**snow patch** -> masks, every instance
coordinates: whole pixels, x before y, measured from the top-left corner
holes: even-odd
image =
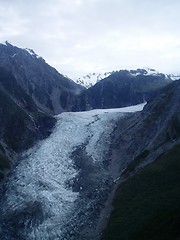
[[[94,85],[98,82],[114,73],[115,71],[110,71],[112,72],[98,73],[91,73],[85,76],[79,77],[75,82],[87,88],[88,88]],[[127,71],[131,76],[135,77],[139,75],[150,76],[160,76],[163,74],[151,68],[145,68],[139,69],[141,68],[134,70],[119,70],[122,71]],[[165,75],[167,78],[169,77]],[[118,70],[117,72],[119,72]]]
[[[166,76],[169,77],[174,81],[177,80],[180,80],[180,75],[176,75],[170,74]]]
[[[79,77],[75,82],[87,88],[88,88],[94,85],[101,80],[107,77],[113,73],[111,72],[107,72],[103,73],[91,73],[85,76]]]
[[[27,48],[23,49],[33,57],[38,58],[42,58],[36,54],[32,49]]]
[[[10,44],[7,40],[1,43],[0,44],[7,46],[12,44],[11,43]]]
[[[142,75],[147,76],[151,75],[158,76],[156,75],[160,75],[162,74],[157,71],[153,69],[149,68],[142,68],[144,69],[131,70],[129,71],[131,75],[137,77],[135,76]]]
[[[11,56],[13,58],[18,54],[16,53]]]

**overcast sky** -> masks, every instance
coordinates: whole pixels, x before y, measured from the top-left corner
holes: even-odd
[[[19,47],[32,49],[60,72],[74,79],[91,72],[100,72],[124,69],[135,69],[139,67],[149,67],[165,73],[180,73],[180,0],[33,0],[29,1],[21,0],[0,0],[0,42],[7,40],[12,44]]]

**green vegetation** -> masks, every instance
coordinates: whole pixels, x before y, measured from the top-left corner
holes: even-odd
[[[7,94],[2,91],[0,91],[0,105],[2,113],[6,113],[10,115],[11,113],[11,115],[15,115],[15,114],[20,117],[24,118],[27,117],[25,112],[16,104],[13,101]]]
[[[4,175],[1,171],[0,174],[0,182],[4,177]]]
[[[0,117],[1,115],[0,122],[1,129],[0,135],[3,140],[9,148],[17,152],[26,149],[32,145],[36,139],[45,136],[49,133],[46,129],[51,129],[56,121],[51,117],[44,113],[38,111],[37,107],[31,98],[26,96],[23,92],[21,96],[21,88],[16,88],[17,96],[18,94],[18,99],[22,100],[23,103],[21,104],[7,93],[0,89]],[[26,106],[20,106],[24,104]],[[1,151],[1,145],[0,148]]]
[[[177,136],[175,137],[180,137],[180,111],[174,116],[173,121],[173,123],[172,123],[174,130],[175,128],[176,134]]]
[[[151,75],[145,76],[140,75],[136,77],[138,81],[135,83],[135,87],[134,89],[136,92],[143,93],[141,92],[146,93],[157,90],[163,87],[164,87],[172,81],[165,81],[165,77],[164,75],[158,76],[149,76]],[[140,82],[141,84],[138,83]]]
[[[133,171],[142,161],[143,163],[143,161],[149,154],[150,153],[149,150],[145,149],[147,150],[145,150],[140,154],[129,164],[124,172],[125,173],[126,173]]]
[[[0,143],[0,151],[4,153],[5,153],[5,151],[2,145]]]
[[[102,240],[176,240],[180,238],[180,145],[178,145],[171,150],[157,159],[155,162],[148,166],[147,166],[134,176],[129,178],[126,182],[121,185],[118,190],[113,204],[114,208],[111,215],[108,225],[103,234]]]
[[[0,153],[0,170],[9,169],[10,168],[10,164],[8,159],[2,155]]]
[[[23,88],[19,85],[14,77],[11,73],[0,67],[0,82],[3,88],[4,88],[8,95],[13,96],[16,100],[22,104],[24,108],[32,112],[37,110],[35,104],[32,99],[31,96],[27,94]]]
[[[28,114],[21,108],[16,104],[15,104],[11,98],[9,98],[7,94],[1,91],[0,92],[0,107],[2,115],[1,120],[1,125],[3,129],[4,127],[3,137],[7,145],[15,151],[20,149],[21,147],[21,142],[23,145],[23,137],[27,131],[27,124],[31,122],[31,120]],[[31,140],[30,135],[28,137],[28,141]]]
[[[0,182],[4,177],[4,172],[8,169],[10,169],[10,163],[7,157],[6,157],[2,154],[0,152]]]
[[[141,85],[137,85],[135,89],[136,92],[139,93],[148,93],[148,92],[157,90],[163,87],[164,86],[165,86],[165,84],[163,85],[162,83],[154,82],[143,82],[145,83]]]

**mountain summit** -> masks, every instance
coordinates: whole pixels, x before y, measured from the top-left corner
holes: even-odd
[[[100,81],[119,71],[110,71],[108,72],[103,73],[99,73],[93,72],[95,73],[90,73],[84,76],[78,78],[75,82],[87,88],[89,88],[93,86]],[[135,77],[139,75],[148,76],[160,76],[165,74],[159,72],[154,69],[150,68],[139,68],[135,70],[120,70],[123,71],[128,71],[130,75]],[[172,75],[165,75],[165,77],[169,79],[176,80],[179,78],[180,78],[179,76],[177,76],[170,74]]]
[[[82,94],[77,98],[76,109],[83,110],[99,108],[115,108],[128,106],[138,104],[146,101],[158,92],[158,90],[172,82],[171,78],[161,73],[157,73],[155,70],[151,69],[147,70],[143,69],[139,69],[135,70],[122,70],[113,72],[107,77],[98,82],[93,86],[82,92]]]
[[[5,42],[5,44],[0,44],[0,67],[4,68],[13,75],[17,79],[19,84],[25,91],[28,94],[32,97],[37,106],[45,112],[53,114],[57,114],[63,111],[70,110],[72,103],[73,98],[82,91],[83,87],[73,82],[73,81],[59,73],[52,67],[47,64],[43,58],[38,56],[33,50],[29,49],[22,49]]]
[[[0,205],[1,212],[0,225],[0,239],[53,239],[84,240],[99,239],[108,217],[112,196],[120,183],[120,190],[124,187],[127,198],[120,193],[109,223],[107,228],[102,239],[114,240],[121,239],[143,240],[154,239],[176,239],[180,236],[178,230],[180,216],[179,183],[180,170],[179,166],[180,140],[180,81],[172,81],[169,76],[159,73],[152,69],[123,70],[109,73],[93,86],[87,89],[75,83],[58,72],[48,64],[31,49],[20,49],[7,42],[0,44],[0,179],[4,179],[4,183],[0,189],[1,194]],[[143,102],[140,106],[125,107]],[[130,187],[126,188],[126,183],[130,183]],[[155,170],[149,172],[149,167]],[[11,174],[6,174],[11,168]],[[95,109],[91,111],[81,111]]]
[[[0,179],[3,178],[7,171],[12,165],[15,160],[15,156],[20,152],[32,146],[36,141],[47,137],[50,133],[56,121],[53,115],[70,109],[74,99],[82,90],[84,88],[76,84],[71,80],[66,78],[46,63],[44,59],[40,57],[32,50],[19,48],[12,45],[6,41],[6,42],[0,45]]]

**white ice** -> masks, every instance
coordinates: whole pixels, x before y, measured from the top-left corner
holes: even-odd
[[[4,202],[3,211],[7,214],[17,210],[31,202],[41,202],[44,215],[45,216],[43,222],[36,226],[32,227],[32,230],[26,238],[30,240],[42,240],[48,231],[50,239],[56,239],[57,235],[60,236],[68,221],[73,215],[73,208],[79,193],[73,192],[71,188],[67,186],[67,181],[73,178],[78,174],[78,170],[75,168],[71,153],[79,146],[86,143],[86,152],[91,158],[93,162],[103,161],[111,139],[110,136],[118,120],[124,116],[124,113],[138,111],[142,110],[145,104],[138,105],[125,108],[113,109],[102,109],[83,112],[71,112],[63,113],[57,116],[57,124],[52,134],[46,139],[36,144],[36,146],[24,153],[20,162],[17,166],[9,180],[6,195],[6,201]]]

